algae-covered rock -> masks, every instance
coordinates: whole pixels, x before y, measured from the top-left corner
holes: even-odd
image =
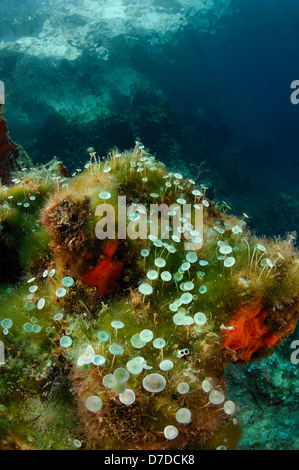
[[[292,234],[284,240],[257,239],[246,226],[246,213],[241,219],[229,214],[208,198],[207,188],[179,173],[169,171],[137,142],[134,150],[123,153],[114,151],[102,162],[90,148],[90,162],[69,179],[66,174],[59,176],[41,176],[33,170],[12,186],[1,188],[3,243],[12,246],[23,270],[18,282],[1,288],[0,337],[6,347],[5,363],[0,370],[1,401],[0,416],[0,437],[3,448],[31,446],[36,449],[198,449],[235,448],[240,437],[240,428],[234,416],[238,402],[228,398],[224,370],[230,362],[242,363],[271,355],[274,348],[294,330],[298,317],[298,252],[294,247]]]

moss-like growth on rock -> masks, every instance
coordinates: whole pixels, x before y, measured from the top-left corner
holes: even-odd
[[[71,449],[197,449],[234,448],[240,436],[240,429],[233,415],[237,405],[226,397],[225,367],[230,361],[243,362],[271,354],[274,347],[292,332],[298,318],[298,287],[299,275],[298,252],[294,247],[292,235],[285,240],[257,239],[246,227],[246,216],[240,219],[221,210],[206,195],[206,188],[167,169],[138,143],[133,151],[122,153],[114,150],[105,161],[98,162],[94,153],[83,171],[69,178],[49,180],[30,174],[10,187],[1,189],[2,245],[14,249],[24,270],[18,285],[3,287],[1,293],[1,337],[6,347],[6,364],[0,368],[0,440],[2,448]],[[151,204],[168,204],[169,223],[154,236],[137,237],[143,222],[147,229],[150,213],[144,210]],[[115,225],[115,232],[108,240],[99,238],[99,229]],[[203,228],[200,233],[194,221],[196,211],[203,210]],[[119,221],[122,217],[132,237],[124,236]],[[119,196],[125,196],[131,212],[119,204]],[[186,238],[195,249],[185,247]],[[181,223],[179,228],[171,221],[175,219]],[[184,205],[189,211],[178,213]],[[195,250],[202,238],[202,247]]]

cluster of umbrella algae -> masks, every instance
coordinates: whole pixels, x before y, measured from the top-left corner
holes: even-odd
[[[227,395],[224,371],[230,362],[243,363],[265,357],[294,330],[298,316],[298,290],[299,272],[298,255],[292,233],[284,239],[257,238],[246,226],[247,216],[237,217],[229,214],[226,207],[210,200],[205,186],[179,173],[170,172],[146,150],[139,141],[134,149],[126,152],[115,150],[102,160],[90,149],[90,161],[70,177],[61,163],[55,169],[25,169],[14,176],[10,185],[0,186],[0,249],[12,255],[7,264],[15,276],[8,285],[5,275],[0,284],[2,363],[0,367],[0,449],[234,449],[242,433],[237,419],[238,402]],[[152,230],[153,215],[159,220]]]

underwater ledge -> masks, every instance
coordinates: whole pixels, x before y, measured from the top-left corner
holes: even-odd
[[[62,163],[55,160],[44,166],[12,170],[10,184],[0,184],[0,249],[5,255],[0,284],[2,360],[0,368],[0,449],[101,449],[106,450],[235,449],[242,433],[237,418],[238,401],[229,400],[224,372],[229,363],[244,364],[270,355],[293,331],[298,319],[299,254],[292,235],[275,239],[257,238],[246,226],[246,214],[241,218],[227,213],[228,208],[208,199],[208,188],[193,180],[167,168],[147,151],[139,141],[134,149],[123,152],[115,149],[102,161],[90,148],[90,161],[70,177]],[[96,213],[99,204],[110,205],[119,216],[118,199],[125,195],[128,203],[137,209],[126,218],[137,238],[103,240],[96,236],[96,227],[100,220]],[[158,235],[139,238],[141,221],[145,222],[142,206],[168,204],[170,220],[178,214],[182,226],[176,233],[170,221]],[[189,233],[191,242],[198,243],[199,233],[192,224],[197,208],[203,208],[202,248],[185,251],[184,239]],[[186,205],[191,209],[180,215],[180,208]]]

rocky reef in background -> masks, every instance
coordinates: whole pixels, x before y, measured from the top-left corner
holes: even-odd
[[[229,384],[228,390],[231,395],[238,403],[240,407],[238,418],[243,430],[242,436],[238,448],[242,450],[298,450],[299,446],[297,429],[299,413],[297,396],[299,391],[298,364],[291,363],[291,355],[294,350],[291,346],[293,341],[298,339],[298,326],[295,332],[271,357],[243,367],[230,366],[226,374]]]
[[[84,163],[87,149],[91,144],[100,155],[106,155],[112,147],[130,148],[138,137],[168,165],[181,159],[184,142],[181,138],[180,123],[158,78],[162,78],[165,71],[159,69],[162,56],[170,72],[174,61],[174,49],[186,31],[212,35],[231,11],[229,0],[213,1],[167,1],[145,0],[138,2],[130,0],[63,2],[56,0],[41,2],[27,1],[20,3],[3,0],[1,11],[0,73],[8,93],[6,100],[6,114],[13,139],[20,141],[35,163],[46,163],[56,155],[72,171]],[[194,162],[198,161],[198,156],[194,155]],[[198,132],[195,121],[194,132]]]
[[[55,156],[65,164],[71,173],[85,162],[87,148],[92,145],[99,155],[106,155],[112,147],[130,148],[136,139],[140,140],[167,165],[190,170],[189,177],[193,176],[191,164],[197,165],[206,160],[210,174],[205,175],[205,182],[214,188],[213,198],[222,199],[240,216],[245,206],[253,226],[258,234],[281,235],[299,224],[298,187],[285,182],[275,164],[266,136],[260,136],[255,140],[248,129],[237,139],[231,126],[215,111],[212,97],[215,83],[205,84],[204,76],[210,62],[205,59],[206,37],[215,38],[224,29],[238,7],[237,2],[227,1],[164,1],[146,0],[139,2],[127,0],[95,2],[26,1],[21,3],[3,0],[1,11],[0,76],[7,86],[6,115],[13,140],[21,142],[35,164],[46,163]],[[198,81],[191,82],[195,66],[204,70],[195,73]],[[276,193],[276,204],[270,204],[272,193]],[[191,101],[189,87],[196,98]],[[205,101],[205,94],[210,95],[211,100]],[[200,107],[194,106],[194,102],[202,103]]]
[[[68,178],[65,168],[58,163],[51,168],[32,169],[19,174],[10,186],[1,186],[1,243],[4,249],[9,248],[20,268],[10,286],[4,278],[1,285],[1,336],[6,346],[6,363],[1,369],[0,437],[2,449],[123,449],[234,449],[239,439],[238,400],[226,391],[225,370],[230,363],[246,363],[269,355],[294,330],[298,317],[298,253],[290,235],[285,239],[258,239],[246,228],[246,217],[236,218],[206,196],[207,188],[176,172],[169,171],[137,142],[134,150],[122,153],[114,149],[106,160],[99,161],[92,149],[85,169]],[[167,202],[169,223],[153,234],[139,238],[148,227],[147,207],[152,203],[151,210]],[[116,226],[116,233],[107,240],[101,239],[100,232]],[[131,211],[125,213],[119,201],[119,196],[126,196]],[[130,237],[121,236],[123,214]],[[203,233],[195,221],[203,209]],[[203,236],[204,243],[200,250],[195,251]]]
[[[189,28],[211,32],[219,19],[229,11],[230,4],[229,0],[189,1],[166,1],[145,0],[137,2],[128,0],[98,1],[89,0],[60,2],[53,0],[41,3],[32,1],[17,3],[4,1],[1,10],[3,29],[1,33],[2,40],[0,44],[1,58],[0,63],[1,77],[5,80],[7,89],[15,90],[8,99],[11,108],[12,126],[19,124],[15,131],[18,135],[24,133],[24,125],[28,133],[28,120],[34,125],[32,132],[39,136],[40,127],[46,127],[46,121],[57,116],[68,122],[76,120],[82,124],[106,117],[116,108],[122,114],[122,106],[127,105],[134,97],[134,89],[156,89],[156,85],[142,69],[138,63],[140,47],[146,50],[148,58],[152,51],[155,57],[166,51],[165,47],[179,31]]]

